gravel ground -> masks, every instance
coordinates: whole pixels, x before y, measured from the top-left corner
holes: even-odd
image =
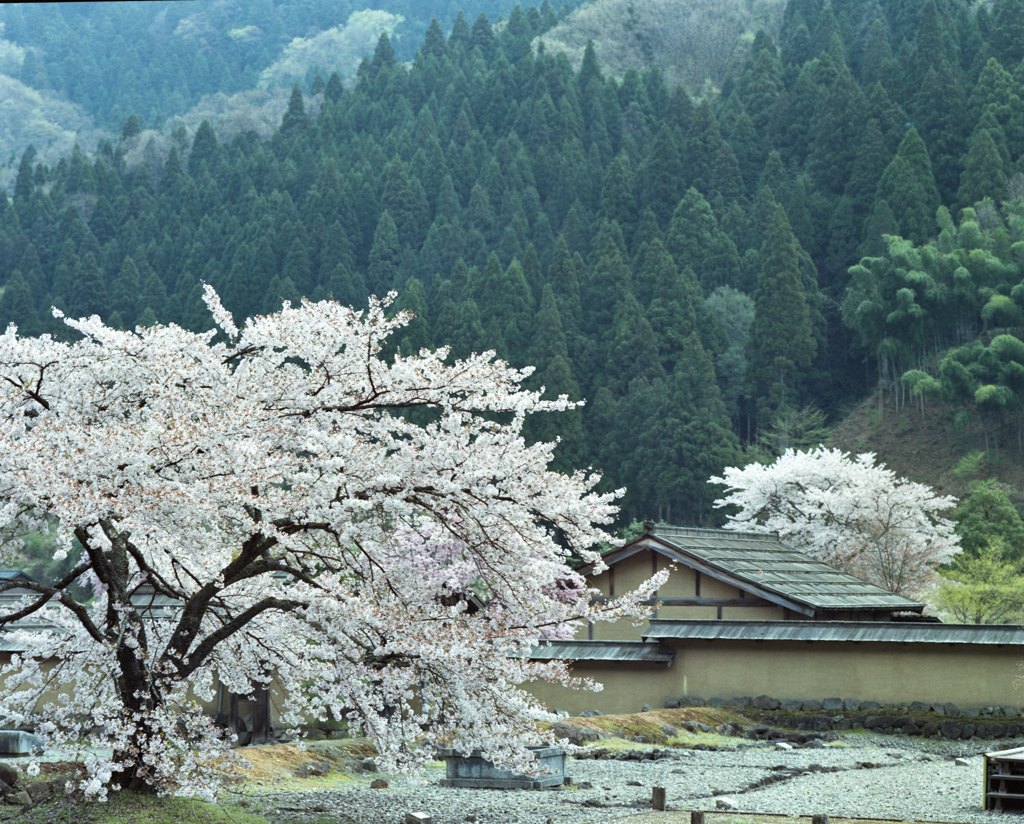
[[[286,793],[266,798],[262,812],[280,822],[355,822],[359,824],[403,824],[407,812],[427,812],[435,824],[474,822],[481,824],[577,824],[605,822],[650,808],[651,787],[665,786],[670,810],[713,810],[728,797],[740,811],[800,815],[823,813],[838,816],[970,823],[1000,820],[995,814],[982,812],[982,752],[1005,748],[998,742],[942,742],[898,738],[857,736],[846,746],[784,750],[771,746],[754,746],[728,751],[675,750],[659,761],[570,760],[567,770],[574,786],[540,791],[447,789],[437,785],[444,771],[430,769],[422,782],[389,775],[387,789],[369,789],[371,775],[346,791]],[[966,765],[956,763],[957,756],[969,760]]]

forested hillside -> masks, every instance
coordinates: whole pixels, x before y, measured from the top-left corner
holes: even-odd
[[[343,81],[351,78],[382,32],[387,34],[398,61],[411,62],[434,15],[449,28],[461,10],[471,20],[483,12],[496,21],[512,12],[514,0],[433,0],[427,3],[404,0],[381,0],[369,9],[354,0],[265,0],[244,3],[240,0],[160,0],[156,2],[0,4],[0,94],[4,107],[0,127],[0,185],[12,186],[20,154],[30,143],[49,166],[71,152],[76,141],[92,151],[100,140],[120,134],[124,120],[133,113],[144,129],[174,131],[167,119],[182,117],[195,128],[205,116],[216,126],[225,118],[239,132],[253,127],[265,138],[280,121],[291,85],[297,81],[307,87],[316,75],[337,72]],[[531,10],[531,24],[548,29],[559,20],[549,4]],[[558,13],[565,16],[579,0],[563,0]],[[246,118],[241,108],[253,110]]]
[[[717,85],[670,85],[659,68],[610,72],[590,43],[578,64],[536,40],[558,22],[552,8],[512,9],[500,26],[458,13],[450,26],[430,22],[408,68],[385,33],[348,87],[337,75],[315,75],[293,89],[282,121],[268,140],[252,129],[221,138],[210,123],[179,121],[172,132],[144,142],[143,121],[121,97],[119,139],[81,148],[50,165],[25,152],[13,188],[0,204],[0,323],[16,322],[23,334],[67,334],[48,307],[73,315],[98,314],[117,327],[168,321],[196,329],[212,328],[200,294],[209,282],[239,319],[306,297],[363,305],[368,294],[400,293],[394,307],[416,313],[397,347],[452,346],[452,358],[488,348],[517,366],[536,365],[530,385],[588,400],[584,409],[529,424],[532,438],[561,438],[559,468],[600,467],[609,488],[627,486],[622,518],[653,517],[680,523],[714,523],[714,490],[705,482],[754,443],[775,450],[820,438],[823,416],[832,423],[884,379],[890,406],[942,396],[963,418],[982,422],[994,445],[1018,447],[1024,384],[1024,345],[1018,340],[1024,304],[1024,0],[972,6],[958,0],[789,0],[777,36],[750,31]]]

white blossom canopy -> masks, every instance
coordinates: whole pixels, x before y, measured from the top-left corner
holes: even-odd
[[[113,748],[114,756],[91,761],[88,791],[104,795],[106,786],[150,786],[169,792],[210,795],[214,784],[206,762],[224,751],[225,742],[193,701],[213,698],[217,682],[242,695],[273,679],[284,688],[281,717],[293,726],[304,716],[342,715],[375,739],[385,762],[417,764],[432,757],[422,729],[523,769],[543,709],[516,685],[539,678],[580,686],[561,663],[532,663],[526,654],[544,633],[564,632],[572,621],[637,614],[660,578],[610,608],[594,608],[566,565],[570,553],[598,562],[593,546],[614,513],[613,496],[594,493],[594,474],[549,472],[553,443],[525,444],[521,431],[525,415],[570,408],[566,397],[550,402],[519,388],[525,375],[485,353],[449,365],[446,350],[384,360],[377,356],[386,337],[409,319],[386,317],[387,299],[360,313],[330,302],[308,303],[236,327],[209,287],[205,297],[220,330],[197,335],[172,325],[117,331],[95,318],[66,321],[84,337],[74,343],[18,337],[13,326],[0,338],[0,422],[6,447],[0,455],[0,526],[40,526],[44,515],[56,518],[61,553],[81,551],[81,560],[63,581],[37,586],[32,596],[0,617],[0,626],[44,612],[53,631],[7,634],[32,650],[6,667],[0,724],[35,720],[49,746],[71,748],[76,741]],[[170,618],[154,618],[137,604],[144,590],[180,605]],[[66,697],[35,715],[34,696],[48,685],[62,685]],[[77,603],[68,587],[86,575],[101,593],[93,603]],[[469,598],[469,581],[483,597]]]
[[[715,507],[736,507],[728,516],[727,528],[779,534],[780,539],[822,561],[899,594],[912,597],[933,583],[936,567],[950,560],[960,549],[953,523],[941,514],[955,506],[956,498],[936,495],[931,487],[902,478],[876,461],[872,452],[852,457],[838,450],[820,447],[806,452],[790,449],[769,465],[753,463],[741,468],[728,466],[721,477],[711,477],[710,482],[725,485],[728,495],[715,501]]]

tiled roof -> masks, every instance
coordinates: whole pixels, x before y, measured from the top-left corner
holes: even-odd
[[[665,620],[653,619],[642,635],[646,639],[791,641],[814,642],[856,642],[1009,645],[1024,646],[1024,627],[1011,625],[825,621],[721,621]]]
[[[640,641],[615,641],[568,640],[564,641],[545,641],[534,648],[529,657],[534,660],[629,661],[663,663],[670,666],[675,654],[674,650],[655,643],[647,643]]]
[[[855,611],[922,612],[922,603],[900,596],[834,568],[782,543],[775,536],[756,533],[663,526],[659,525],[636,540],[603,556],[609,567],[648,546],[675,561],[810,616],[829,611]]]

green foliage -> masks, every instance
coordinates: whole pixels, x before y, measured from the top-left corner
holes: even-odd
[[[751,343],[754,354],[750,365],[749,376],[759,396],[765,400],[769,409],[781,408],[791,401],[795,391],[794,378],[797,369],[809,366],[817,348],[812,332],[809,302],[800,272],[800,248],[781,206],[776,206],[761,251],[761,269],[755,301],[755,316],[751,331]]]
[[[364,306],[368,295],[399,291],[396,305],[418,316],[396,347],[453,345],[453,357],[492,348],[517,365],[536,365],[532,386],[588,400],[583,408],[529,425],[530,438],[562,437],[560,468],[591,465],[605,471],[604,488],[629,487],[626,513],[703,523],[712,518],[697,477],[745,440],[772,451],[819,428],[800,421],[816,408],[830,420],[863,390],[863,352],[885,385],[922,404],[937,394],[953,403],[961,424],[980,419],[992,446],[1009,443],[1024,424],[1024,357],[1013,348],[1024,310],[1024,213],[1011,182],[1024,146],[1021,77],[987,11],[974,15],[961,3],[885,3],[866,11],[808,0],[740,5],[597,2],[561,14],[494,0],[433,20],[410,5],[355,12],[343,2],[277,5],[273,33],[243,8],[166,5],[58,9],[44,21],[35,6],[0,8],[6,38],[24,52],[23,87],[0,79],[9,108],[51,123],[56,93],[78,101],[111,131],[107,144],[80,119],[64,130],[25,135],[0,178],[13,197],[0,201],[0,322],[15,321],[23,333],[66,334],[49,307],[77,315],[96,312],[125,327],[163,320],[203,327],[202,282],[213,285],[237,320],[309,296]],[[119,33],[130,46],[96,52],[86,21]],[[1015,5],[1007,1],[997,11],[1012,29]],[[785,15],[779,46],[767,35]]]
[[[806,405],[798,408],[787,407],[774,411],[771,415],[767,426],[759,430],[758,445],[773,458],[780,456],[788,449],[807,452],[821,446],[828,436],[831,430],[824,412],[812,405]]]
[[[987,547],[998,544],[1004,560],[1014,563],[1018,572],[1024,571],[1024,521],[1010,500],[1006,487],[992,480],[972,482],[970,494],[952,513],[962,548],[967,555],[981,556]]]
[[[993,538],[981,544],[976,553],[962,555],[948,570],[939,571],[943,578],[931,597],[937,611],[948,620],[958,623],[989,624],[1019,623],[1024,615],[1024,578],[1017,563],[1006,559],[999,538]]]

